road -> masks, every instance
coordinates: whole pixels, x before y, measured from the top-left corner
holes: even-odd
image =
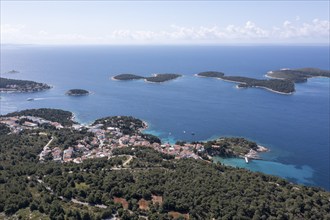
[[[51,143],[53,141],[54,137],[52,136],[50,141],[44,146],[44,149],[48,147]]]
[[[129,157],[123,164],[123,166],[126,166],[133,158],[134,157],[130,155],[126,155]]]

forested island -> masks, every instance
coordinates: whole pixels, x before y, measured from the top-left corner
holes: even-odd
[[[142,120],[127,116],[113,116],[100,119],[89,125],[80,125],[72,121],[72,113],[57,109],[32,109],[0,116],[0,218],[8,219],[109,219],[115,217],[122,219],[262,219],[330,219],[330,193],[318,188],[293,184],[281,178],[222,165],[218,163],[211,163],[193,155],[187,157],[189,150],[185,142],[172,146],[146,140],[141,132],[147,126]],[[245,153],[249,149],[258,150],[258,144],[242,138],[221,138],[214,141],[191,143],[195,147],[196,153],[205,151],[211,154],[218,154],[216,146],[222,146],[228,156]]]
[[[32,81],[24,80],[20,80],[4,78],[0,77],[0,92],[36,92],[46,90],[51,88],[52,87],[48,85],[43,83],[40,83]]]
[[[72,90],[68,90],[66,93],[67,95],[72,96],[79,96],[88,95],[89,93],[89,91],[82,89],[70,89]]]
[[[316,68],[302,68],[298,69],[283,69],[279,70],[271,71],[266,74],[267,77],[279,79],[288,80],[297,83],[307,82],[308,77],[309,78],[318,77],[325,77],[329,78],[330,76],[330,71],[328,70],[323,70]]]
[[[121,75],[117,75],[113,77],[113,79],[118,80],[133,80],[144,79],[145,77],[140,76],[132,74],[119,74]]]
[[[294,92],[295,90],[295,86],[293,82],[288,80],[272,79],[256,79],[247,77],[235,76],[225,76],[225,74],[221,72],[209,71],[206,72],[202,72],[197,74],[197,76],[205,77],[209,77],[221,79],[227,81],[238,83],[240,83],[236,86],[239,88],[244,88],[255,87],[267,89],[271,91],[280,93],[285,94],[290,94]]]
[[[166,73],[162,74],[154,74],[153,76],[149,77],[145,77],[132,74],[122,74],[112,77],[115,80],[124,80],[122,81],[129,80],[136,80],[143,79],[147,82],[151,82],[158,83],[164,82],[175,79],[182,76],[183,75],[178,74]]]

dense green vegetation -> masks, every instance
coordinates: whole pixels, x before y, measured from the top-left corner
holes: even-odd
[[[67,95],[75,96],[88,95],[89,93],[89,91],[81,89],[72,89],[66,92]]]
[[[283,79],[295,82],[296,83],[306,82],[308,78],[317,77],[330,77],[330,71],[326,70],[323,70],[315,68],[303,68],[299,69],[285,69],[267,72],[267,76],[274,78]]]
[[[76,145],[78,142],[76,141],[84,139],[86,137],[90,137],[90,139],[93,135],[89,132],[88,133],[85,129],[81,130],[77,130],[66,128],[64,128],[59,130],[57,129],[47,129],[47,132],[49,136],[57,137],[53,139],[53,141],[50,146],[56,146],[65,149],[69,148],[68,147]]]
[[[222,79],[241,83],[237,86],[240,88],[257,87],[258,87],[270,89],[277,92],[286,93],[291,93],[295,91],[295,87],[293,82],[289,81],[273,79],[265,80],[255,79],[246,77],[232,76],[223,76]]]
[[[144,79],[149,82],[153,82],[158,83],[167,81],[175,79],[181,76],[182,75],[176,74],[166,73],[164,74],[155,74],[154,76],[150,77],[144,77],[136,75],[130,74],[121,74],[113,77],[114,79],[119,80],[133,80]]]
[[[57,146],[65,148],[76,144],[77,140],[91,136],[85,129],[79,131],[67,128],[57,130],[50,126],[32,130],[24,130],[17,134],[8,134],[8,127],[0,123],[0,218],[25,219],[108,219],[116,215],[122,219],[140,219],[145,216],[152,220],[165,219],[171,219],[169,212],[175,212],[188,215],[192,219],[330,219],[330,193],[319,188],[296,185],[277,177],[248,171],[244,169],[234,168],[201,160],[187,159],[174,160],[174,156],[158,152],[149,147],[128,147],[112,149],[112,158],[93,159],[85,160],[82,164],[68,163],[57,163],[53,161],[39,161],[39,154],[47,143],[52,139],[52,147]],[[221,138],[217,140],[206,142],[204,146],[207,151],[212,149],[212,145],[219,145],[228,153],[239,150],[243,153],[249,149],[257,149],[256,143],[240,138]],[[143,121],[131,117],[121,116],[119,117],[109,117],[97,120],[94,124],[102,123],[104,127],[118,127],[131,134],[144,127]],[[57,114],[63,121],[69,120],[69,112],[51,109],[29,110],[11,114],[42,116],[54,119]],[[147,203],[147,209],[140,209],[139,202],[142,198]],[[154,197],[160,198],[159,202],[154,202]],[[236,149],[237,144],[242,148]]]
[[[288,80],[270,79],[264,80],[238,76],[225,76],[223,73],[219,72],[209,71],[211,72],[203,72],[198,74],[198,76],[211,77],[217,78],[230,81],[239,83],[238,87],[240,88],[257,87],[264,88],[272,90],[276,92],[287,93],[291,93],[295,91],[295,86],[293,82]]]
[[[0,135],[5,135],[9,133],[10,131],[9,127],[7,125],[0,123]]]
[[[220,78],[224,76],[224,73],[220,72],[212,71],[205,71],[207,72],[203,72],[196,74],[199,76],[205,77],[209,77]]]
[[[155,76],[149,77],[144,78],[149,82],[153,82],[158,83],[167,81],[175,79],[179,77],[181,77],[181,75],[177,74],[165,73],[167,74],[156,74]]]
[[[280,178],[203,161],[190,159],[174,160],[171,156],[159,153],[149,148],[127,148],[119,149],[114,153],[120,155],[126,154],[135,156],[127,169],[113,169],[113,167],[120,167],[126,158],[100,159],[88,160],[81,164],[68,163],[64,164],[50,162],[38,163],[36,157],[37,153],[48,140],[47,136],[39,136],[26,133],[16,136],[1,136],[0,185],[1,194],[0,199],[0,212],[4,212],[8,216],[25,212],[30,212],[52,219],[100,219],[109,217],[116,213],[123,219],[138,219],[138,216],[147,216],[151,219],[170,219],[167,212],[176,211],[182,213],[189,213],[190,219],[328,219],[330,210],[329,193],[316,188],[294,185]],[[128,203],[128,208],[132,213],[127,212],[121,205],[114,203],[113,197],[124,198]],[[149,210],[139,210],[137,202],[142,198],[149,202]],[[163,200],[162,204],[153,204],[151,200],[153,195],[161,196]],[[71,201],[73,198],[81,202],[86,202],[87,205],[79,205]],[[94,204],[104,204],[104,208],[99,208]]]
[[[143,138],[148,141],[152,144],[153,143],[159,143],[160,145],[161,141],[158,137],[157,137],[151,134],[149,134],[141,133],[142,138]]]
[[[50,121],[57,122],[58,122],[63,125],[71,125],[75,122],[72,121],[73,114],[71,112],[63,110],[57,109],[42,108],[38,109],[32,109],[24,110],[17,112],[8,113],[7,115],[3,115],[7,117],[16,116],[30,116],[39,117]]]
[[[99,119],[96,120],[92,125],[103,124],[102,129],[107,129],[107,127],[114,127],[118,128],[125,134],[136,134],[139,130],[144,128],[145,126],[142,120],[134,118],[135,117],[129,116],[115,116],[111,117],[107,117]]]
[[[0,77],[0,91],[8,91],[27,92],[32,92],[39,91],[52,88],[49,85],[32,81],[24,80],[20,80],[4,78]]]
[[[204,142],[206,143],[200,142],[204,145],[205,151],[205,152],[201,154],[201,156],[205,156],[204,154],[212,156],[231,157],[243,156],[249,152],[251,148],[252,149],[256,151],[258,150],[258,146],[256,142],[253,142],[248,140],[244,138],[230,137],[223,137],[218,139],[210,141]]]

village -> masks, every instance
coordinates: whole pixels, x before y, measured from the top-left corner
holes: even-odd
[[[113,157],[113,150],[118,148],[131,147],[140,147],[140,146],[153,148],[155,150],[165,154],[173,155],[176,159],[187,158],[202,159],[196,152],[204,152],[204,146],[201,144],[196,144],[184,143],[179,145],[177,144],[172,145],[168,143],[161,144],[159,143],[152,143],[141,136],[141,130],[137,130],[133,135],[124,134],[118,127],[106,127],[106,129],[102,128],[104,124],[88,125],[73,124],[71,127],[65,127],[59,123],[46,120],[40,117],[26,116],[16,116],[14,117],[1,117],[0,122],[7,125],[12,133],[18,133],[26,129],[31,130],[41,128],[42,125],[50,125],[59,130],[65,128],[69,128],[77,132],[85,128],[91,135],[85,137],[77,141],[75,145],[71,146],[54,146],[52,143],[57,137],[52,136],[48,143],[43,148],[43,149],[39,155],[39,161],[53,160],[59,162],[67,162],[82,163],[85,159],[100,158],[109,158]],[[45,129],[45,132],[39,132],[39,135],[48,135]]]

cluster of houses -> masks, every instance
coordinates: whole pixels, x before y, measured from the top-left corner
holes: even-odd
[[[113,149],[131,146],[137,147],[139,146],[150,147],[160,152],[175,156],[175,158],[191,158],[200,159],[197,153],[205,150],[202,144],[193,144],[187,143],[180,145],[163,144],[155,143],[151,143],[138,134],[128,135],[123,134],[119,128],[113,127],[109,127],[102,129],[104,124],[98,124],[91,126],[87,126],[75,124],[72,125],[72,129],[79,130],[87,128],[89,132],[93,134],[92,136],[87,136],[82,139],[77,141],[76,145],[72,146],[52,146],[51,141],[45,146],[39,156],[39,160],[42,161],[52,158],[52,160],[62,162],[71,162],[80,163],[86,159],[108,157],[106,158],[111,158]],[[52,122],[41,118],[29,116],[17,116],[15,117],[4,117],[0,118],[0,122],[8,125],[13,133],[17,133],[25,129],[32,129],[37,128],[41,125],[46,123],[52,125],[58,129],[64,128],[59,122]]]
[[[42,125],[44,124],[48,124],[53,126],[57,129],[60,129],[64,127],[60,124],[61,123],[49,121],[38,117],[30,116],[14,116],[12,117],[0,117],[0,123],[6,124],[10,129],[12,133],[18,133],[25,129],[30,129],[37,128]]]
[[[50,87],[49,85],[42,83],[33,82],[29,83],[20,84],[16,84],[12,81],[17,81],[16,80],[12,80],[6,79],[6,81],[10,81],[12,82],[2,82],[5,84],[0,87],[0,92],[32,92],[41,91],[47,89],[51,88]]]

